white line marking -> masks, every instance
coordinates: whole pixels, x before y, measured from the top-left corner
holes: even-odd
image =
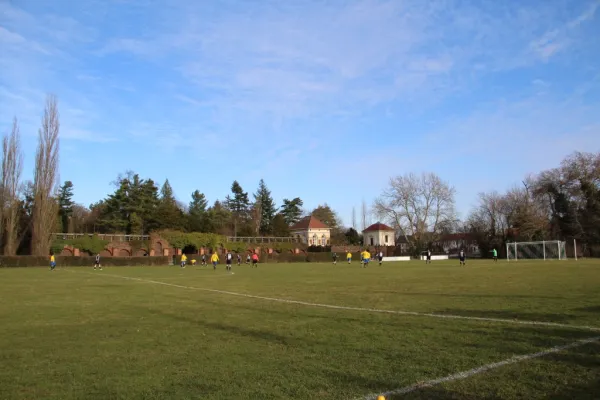
[[[517,356],[498,362],[485,365],[469,370],[450,375],[405,387],[377,394],[370,394],[359,399],[362,400],[375,400],[378,396],[382,396],[386,397],[394,395],[401,395],[410,393],[421,389],[428,388],[444,383],[465,379],[473,376],[479,374],[508,365],[530,360],[566,350],[582,346],[591,343],[600,341],[600,337],[594,337],[592,338],[584,339],[570,344],[551,348],[535,353]]]
[[[203,291],[241,297],[257,299],[276,302],[323,308],[354,311],[358,311],[399,315],[405,315],[446,319],[466,320],[527,325],[550,327],[558,327],[562,328],[593,331],[600,332],[600,327],[573,325],[550,322],[509,319],[480,317],[464,316],[449,314],[439,314],[408,311],[379,309],[342,306],[301,301],[260,296],[228,291],[213,289],[188,286],[139,278],[108,274],[101,274],[101,276],[112,277],[179,288],[183,289]],[[89,272],[79,272],[84,274],[99,275]]]

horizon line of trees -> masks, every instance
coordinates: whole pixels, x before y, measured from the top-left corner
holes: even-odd
[[[337,213],[326,203],[310,211],[304,210],[301,197],[287,198],[278,206],[265,182],[261,179],[255,192],[250,195],[235,179],[231,186],[231,194],[211,204],[200,190],[193,191],[187,204],[178,201],[168,179],[159,187],[151,178],[143,178],[132,170],[119,175],[114,182],[114,192],[88,207],[73,202],[74,186],[68,179],[61,186],[58,172],[60,119],[57,98],[48,94],[38,135],[33,181],[22,181],[23,157],[18,120],[14,117],[11,132],[3,136],[0,185],[0,251],[6,255],[25,254],[48,255],[52,244],[52,233],[84,233],[145,234],[159,230],[212,233],[228,236],[290,236],[289,227],[305,216],[313,215],[331,228],[331,244],[362,245],[362,235],[358,232],[355,209],[352,210],[352,227],[344,227]],[[392,226],[414,254],[434,245],[447,233],[465,233],[474,238],[483,254],[510,241],[559,240],[577,239],[587,251],[600,246],[600,153],[575,152],[563,160],[559,167],[526,177],[521,184],[501,194],[495,191],[479,194],[478,204],[464,220],[459,220],[455,205],[455,188],[434,173],[410,173],[390,178],[389,184],[369,209],[363,199],[360,215],[362,229],[369,225],[371,215]]]

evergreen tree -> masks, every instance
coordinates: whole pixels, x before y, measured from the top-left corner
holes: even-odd
[[[285,221],[289,226],[294,224],[299,221],[302,215],[302,211],[303,201],[297,197],[291,200],[283,199],[283,204],[280,211]]]
[[[61,221],[61,231],[67,233],[69,232],[69,219],[73,213],[73,207],[74,203],[72,199],[73,195],[73,185],[71,181],[65,181],[63,185],[60,187],[59,194],[59,217]]]
[[[188,215],[188,227],[190,231],[197,232],[208,232],[207,227],[207,205],[208,203],[203,193],[202,193],[197,190],[192,193],[192,200],[189,204]]]
[[[157,222],[160,228],[165,229],[183,229],[183,213],[177,202],[170,184],[167,178],[164,183],[161,189],[157,214]]]
[[[275,203],[268,188],[267,187],[263,179],[261,178],[257,192],[254,194],[255,206],[257,209],[257,216],[259,219],[259,233],[262,235],[268,235],[273,233],[273,222],[277,209],[276,211]]]
[[[233,196],[228,195],[224,204],[231,213],[233,225],[233,235],[237,237],[238,228],[241,224],[247,221],[249,216],[250,204],[248,193],[244,192],[240,184],[236,181],[234,181],[231,188]]]
[[[207,210],[206,224],[206,228],[207,232],[217,233],[224,235],[230,235],[231,233],[230,229],[228,229],[232,216],[230,211],[225,207],[217,200],[212,207]]]
[[[290,236],[289,224],[287,222],[285,217],[282,213],[278,213],[273,217],[272,228],[272,232],[273,236],[278,237],[286,237]]]

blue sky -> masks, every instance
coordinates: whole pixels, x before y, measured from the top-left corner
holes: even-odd
[[[600,151],[600,1],[477,1],[459,0],[275,1],[91,0],[76,1],[0,0],[0,133],[8,132],[13,116],[19,117],[25,146],[25,177],[32,177],[35,140],[47,92],[58,95],[61,115],[61,179],[74,182],[76,201],[88,205],[112,192],[111,180],[129,169],[161,183],[168,177],[179,200],[188,202],[192,191],[199,189],[212,201],[225,198],[235,178],[251,193],[263,177],[277,200],[300,196],[309,209],[327,201],[349,225],[352,207],[373,200],[386,185],[390,176],[412,172],[435,172],[456,187],[458,208],[464,216],[476,202],[477,192],[508,189],[530,173],[557,166],[562,158],[573,151]]]

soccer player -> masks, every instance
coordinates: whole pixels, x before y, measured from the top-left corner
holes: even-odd
[[[246,260],[245,264],[246,263],[247,265],[250,264],[251,259],[251,255],[249,254],[247,254]]]
[[[211,257],[211,261],[213,266],[213,269],[216,270],[216,266],[219,260],[219,255],[218,257],[216,250]]]
[[[97,254],[95,257],[94,271],[98,266],[99,271],[100,270],[102,270],[102,268],[100,262],[100,254]]]
[[[347,256],[346,254],[348,264],[351,264],[352,260],[352,254],[351,252],[347,252]]]
[[[459,253],[459,255],[460,265],[466,266],[465,258],[466,260],[466,254],[464,250],[465,249],[461,249]]]
[[[186,257],[185,253],[182,253],[180,261],[180,266],[181,268],[185,268],[185,267],[187,260],[187,255]]]
[[[496,248],[495,248],[492,250],[493,254],[493,258],[494,262],[497,262],[498,261],[497,252]]]
[[[207,266],[206,265],[206,255],[204,254],[202,254],[201,261],[201,265]]]
[[[196,265],[197,261],[195,258],[191,260],[191,265],[194,266]]]
[[[257,267],[258,263],[259,260],[258,255],[257,253],[253,253],[252,258],[252,263],[254,267]]]
[[[55,257],[53,252],[51,252],[50,255],[50,270],[52,271],[54,270],[56,266]]]
[[[335,251],[332,255],[333,260],[333,264],[336,265],[337,263],[337,259],[338,257],[336,252]]]
[[[369,251],[366,248],[362,254],[362,262],[364,267],[366,268],[368,265],[370,261],[371,256]]]
[[[231,272],[231,266],[233,257],[231,253],[232,252],[227,252],[226,259],[226,270],[230,272]]]
[[[429,248],[427,251],[426,260],[426,264],[431,264],[431,251]]]
[[[378,259],[380,267],[382,265],[383,257],[383,253],[381,250],[378,254]]]
[[[237,265],[240,266],[241,264],[241,256],[238,252],[237,254]]]

